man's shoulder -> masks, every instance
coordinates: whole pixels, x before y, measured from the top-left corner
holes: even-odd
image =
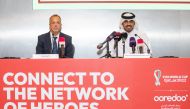
[[[65,37],[66,38],[73,38],[71,36],[61,32],[60,35],[61,36]]]
[[[50,35],[50,33],[48,32],[43,34],[42,34],[37,37],[42,38],[43,38],[51,36]]]

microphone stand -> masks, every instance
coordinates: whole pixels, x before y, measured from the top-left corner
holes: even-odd
[[[123,57],[124,59],[125,51],[125,40],[127,39],[122,38],[123,48]]]
[[[105,55],[100,57],[101,58],[105,58],[103,57],[107,58],[110,58],[111,56],[109,49],[109,41],[106,41],[106,54]]]
[[[64,58],[64,51],[65,53],[64,49],[64,45],[61,45],[60,49],[59,58]]]
[[[133,44],[132,49],[132,54],[135,54],[135,46]]]
[[[119,37],[116,37],[115,40],[115,44],[116,54],[116,58],[118,58],[118,45]]]

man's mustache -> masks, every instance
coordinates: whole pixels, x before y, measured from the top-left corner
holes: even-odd
[[[126,27],[133,27],[131,25],[127,25]]]

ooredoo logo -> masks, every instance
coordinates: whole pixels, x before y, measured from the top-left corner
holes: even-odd
[[[182,102],[180,101],[185,102],[187,99],[188,95],[183,96],[179,96],[176,94],[173,96],[156,96],[154,97],[154,101],[159,102],[169,101],[170,102]]]

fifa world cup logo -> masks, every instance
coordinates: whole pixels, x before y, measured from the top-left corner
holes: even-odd
[[[156,86],[160,86],[161,84],[160,85],[161,72],[160,70],[155,70],[154,72],[154,76],[156,80],[155,83]]]

